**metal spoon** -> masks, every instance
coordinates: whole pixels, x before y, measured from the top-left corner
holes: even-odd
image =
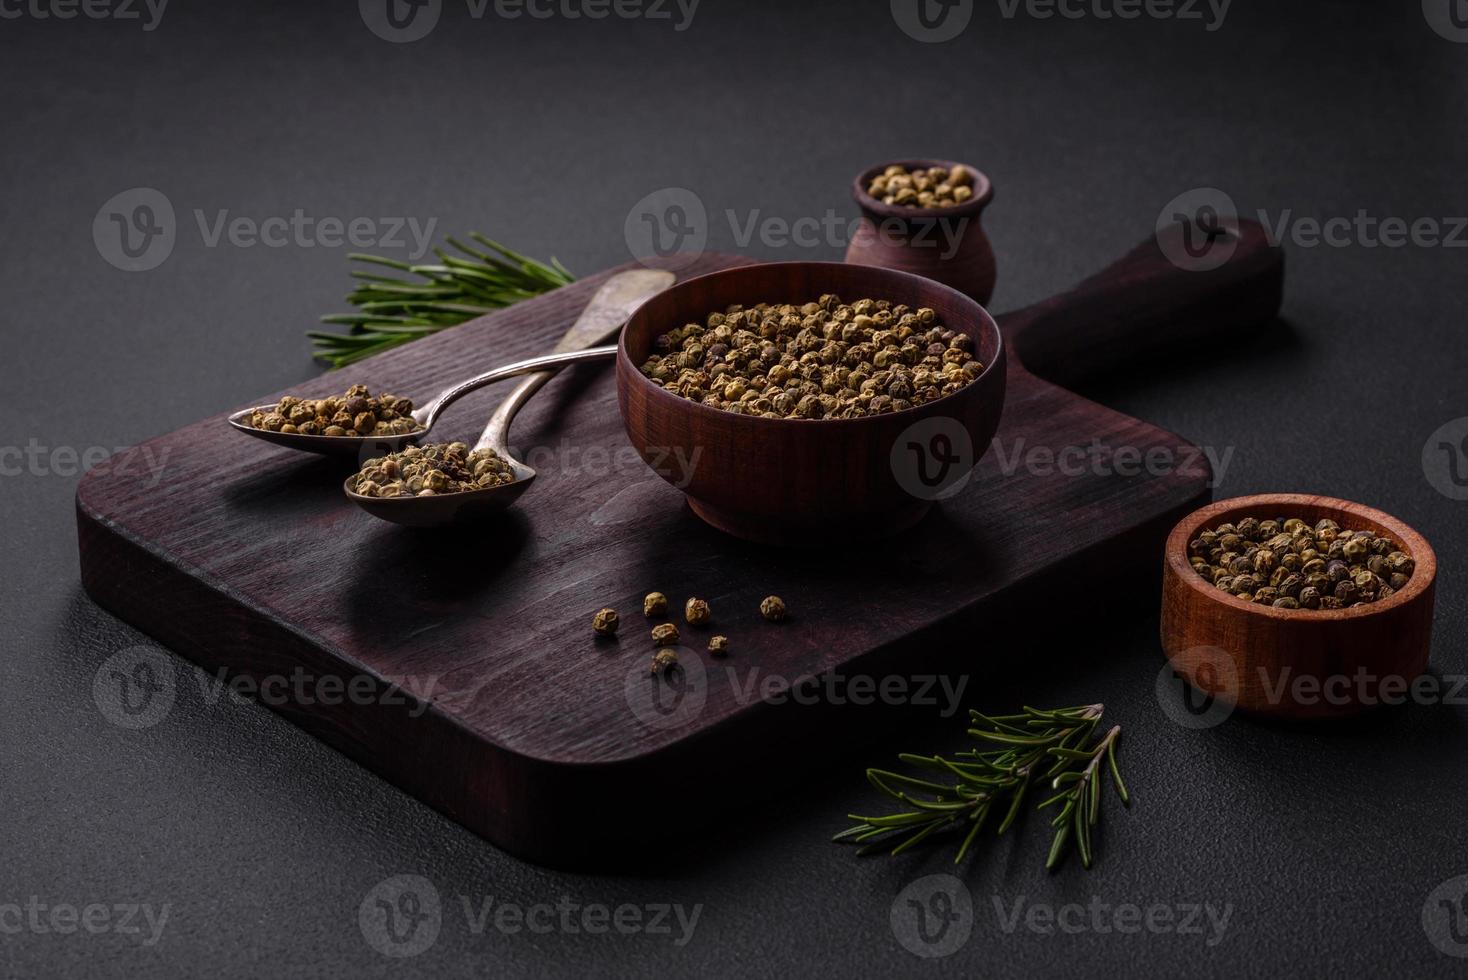
[[[426,496],[366,497],[352,491],[355,475],[342,484],[347,498],[374,516],[406,526],[427,527],[465,523],[512,505],[536,477],[536,471],[510,454],[507,435],[515,415],[556,372],[567,364],[607,359],[616,355],[616,345],[587,349],[587,345],[614,336],[637,307],[676,280],[672,273],[658,270],[637,270],[613,276],[600,289],[551,355],[509,365],[464,383],[478,387],[501,378],[532,371],[496,409],[473,449],[491,449],[508,463],[514,477],[511,483],[469,491]]]
[[[522,403],[565,365],[608,355],[580,358],[576,354],[616,333],[631,313],[647,299],[673,283],[674,274],[659,270],[634,270],[613,275],[601,287],[552,354],[507,364],[453,385],[410,414],[420,428],[407,434],[330,436],[280,432],[257,428],[247,422],[255,412],[272,412],[274,405],[252,407],[231,414],[226,421],[237,431],[288,448],[327,455],[353,456],[363,460],[363,453],[384,454],[423,440],[446,408],[461,397],[484,386],[509,377],[538,371],[539,382],[527,378],[506,403],[520,395]]]

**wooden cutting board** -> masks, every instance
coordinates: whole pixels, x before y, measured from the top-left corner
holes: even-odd
[[[1184,439],[1079,397],[1037,374],[1063,381],[1273,317],[1280,302],[1284,264],[1256,226],[1246,225],[1230,261],[1213,271],[1186,272],[1167,261],[1154,240],[1070,293],[1000,319],[1011,348],[1008,400],[998,438],[967,486],[900,540],[878,542],[859,527],[827,528],[854,544],[845,550],[782,551],[734,540],[701,524],[674,489],[647,469],[623,437],[610,364],[574,368],[548,385],[517,420],[511,441],[541,476],[519,506],[494,524],[471,531],[416,531],[376,521],[342,499],[343,462],[302,456],[229,431],[224,412],[147,444],[165,469],[156,486],[144,468],[99,467],[83,478],[77,496],[82,583],[99,604],[210,671],[224,671],[270,693],[260,700],[318,737],[507,850],[544,863],[581,866],[712,811],[703,808],[759,793],[756,764],[780,752],[779,769],[797,775],[823,748],[852,742],[875,729],[857,678],[913,677],[897,709],[935,715],[919,698],[922,674],[964,675],[997,654],[973,639],[1002,617],[1022,615],[1039,591],[1104,564],[1110,577],[1151,587],[1167,529],[1210,496],[1207,461]],[[289,390],[318,398],[354,382],[421,399],[454,379],[550,348],[608,272]],[[686,650],[683,670],[670,682],[647,676],[652,649],[639,603],[652,590],[708,598],[732,652],[722,661]],[[472,441],[507,385],[471,395],[451,409],[434,435]],[[615,643],[594,641],[589,620],[602,605],[620,609],[624,629]],[[785,598],[792,619],[778,627],[759,618],[758,601],[772,592]],[[679,273],[685,278],[747,261],[710,253]],[[684,629],[700,652],[708,636]]]

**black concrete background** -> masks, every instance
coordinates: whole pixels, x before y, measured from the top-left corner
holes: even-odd
[[[370,34],[352,3],[170,3],[153,31],[137,20],[46,17],[6,0],[0,30],[5,178],[0,190],[0,310],[7,377],[0,391],[4,583],[0,663],[0,973],[11,976],[726,974],[1068,976],[1430,976],[1460,971],[1422,926],[1433,888],[1468,871],[1462,820],[1468,736],[1462,705],[1409,705],[1342,729],[1286,729],[1235,719],[1205,732],[1173,725],[1154,695],[1156,614],[1123,612],[1077,625],[1069,640],[981,651],[972,689],[988,708],[1102,700],[1126,731],[1122,757],[1137,801],[1129,813],[1108,802],[1094,871],[1041,872],[1048,839],[1038,819],[960,872],[975,905],[971,937],[953,956],[925,963],[904,950],[888,918],[908,882],[950,869],[945,851],[868,862],[825,842],[844,814],[873,804],[859,771],[904,749],[958,747],[951,721],[835,762],[788,753],[729,776],[755,783],[763,766],[808,770],[804,789],[777,805],[666,814],[668,852],[640,876],[579,876],[526,865],[484,843],[257,706],[208,697],[180,664],[178,701],[161,723],[136,731],[109,724],[91,694],[99,663],[145,638],[96,608],[78,587],[70,450],[124,447],[315,374],[302,331],[343,304],[349,247],[209,247],[194,215],[438,218],[437,234],[476,229],[585,273],[627,260],[622,223],[637,200],[666,186],[692,189],[711,215],[710,246],[772,259],[840,258],[842,243],[739,242],[728,218],[850,216],[847,181],[869,161],[925,154],[977,161],[999,188],[987,221],[1000,261],[999,310],[1060,290],[1144,238],[1168,200],[1194,187],[1215,187],[1277,220],[1355,216],[1445,219],[1466,213],[1468,46],[1435,34],[1418,3],[1236,2],[1216,31],[1196,19],[1043,19],[984,1],[959,39],[932,45],[905,36],[882,0],[827,5],[703,0],[685,31],[666,19],[475,18],[450,1],[435,32],[414,44],[391,44]],[[1174,370],[1105,378],[1089,394],[1231,455],[1216,494],[1302,489],[1358,499],[1403,517],[1436,544],[1441,564],[1433,669],[1447,678],[1468,670],[1464,504],[1433,489],[1422,447],[1440,425],[1465,415],[1461,249],[1369,246],[1290,247],[1285,322],[1264,337],[1229,338],[1176,359]],[[703,906],[693,936],[472,931],[461,900]],[[1152,931],[1043,933],[1003,922],[1018,901],[1039,906],[1207,903],[1231,914],[1223,937]],[[92,244],[92,221],[109,197],[138,186],[159,189],[177,210],[177,243],[167,262],[145,274],[114,269]],[[399,873],[427,877],[444,903],[438,940],[416,959],[388,960],[363,938],[357,910],[376,883]],[[161,935],[58,933],[37,905],[166,905]]]

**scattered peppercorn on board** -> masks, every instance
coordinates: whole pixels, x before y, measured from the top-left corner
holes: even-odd
[[[571,867],[637,852],[629,845],[665,836],[671,821],[696,837],[709,801],[738,801],[759,790],[746,763],[779,751],[789,768],[872,731],[870,711],[763,696],[801,678],[981,671],[991,652],[971,640],[987,622],[1033,601],[1038,584],[1098,567],[1152,582],[1164,537],[1175,521],[1211,495],[1205,458],[1182,438],[1091,402],[1037,376],[1068,379],[1123,364],[1153,349],[1270,320],[1279,306],[1284,264],[1257,226],[1246,224],[1232,259],[1211,272],[1183,272],[1151,241],[1069,293],[999,319],[1010,347],[1007,405],[998,437],[965,488],[897,540],[872,544],[883,560],[820,549],[782,551],[736,540],[705,526],[625,442],[610,365],[578,366],[558,377],[519,415],[512,441],[540,475],[518,506],[482,529],[420,532],[376,521],[342,497],[345,461],[308,457],[230,432],[222,414],[150,441],[153,458],[167,461],[157,486],[141,468],[102,465],[83,478],[77,496],[82,583],[97,603],[205,668],[254,678],[305,678],[268,702],[275,711],[491,841],[529,859]],[[543,352],[561,335],[609,271],[279,393],[322,398],[353,382],[418,398],[471,371]],[[687,626],[674,679],[650,677],[653,646],[640,603],[650,590],[666,592],[676,612],[694,594],[711,603],[709,623]],[[442,420],[435,437],[472,441],[506,387],[471,394]],[[602,606],[617,609],[623,624],[615,639],[595,636],[591,619]],[[679,272],[685,278],[748,261],[709,253]],[[762,597],[783,596],[790,618],[775,624],[759,614]],[[712,658],[705,649],[712,635],[729,636],[728,656]],[[869,529],[833,529],[862,541]]]

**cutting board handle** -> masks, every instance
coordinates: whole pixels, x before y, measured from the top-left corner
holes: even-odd
[[[1062,295],[998,318],[1013,355],[1029,371],[1061,385],[1215,336],[1234,333],[1276,317],[1283,296],[1284,259],[1282,250],[1270,244],[1262,224],[1241,219],[1211,243],[1214,250],[1234,245],[1232,253],[1206,251],[1201,260],[1190,258],[1188,228],[1174,224],[1137,247],[1125,257]],[[1229,258],[1216,268],[1201,270],[1185,268],[1185,264],[1227,254]]]

